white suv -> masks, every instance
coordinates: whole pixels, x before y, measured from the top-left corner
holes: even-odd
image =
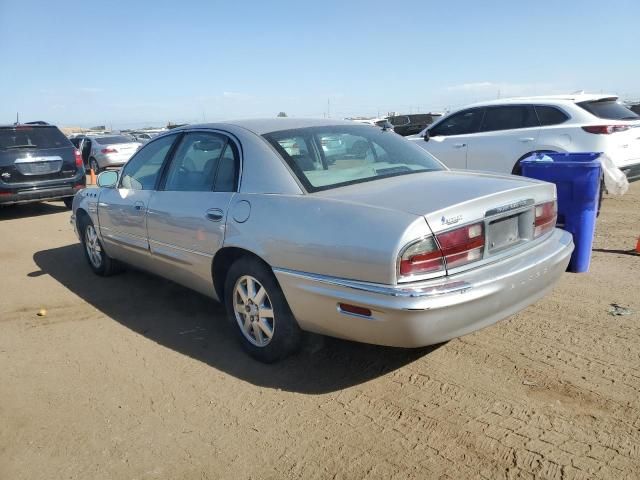
[[[630,181],[640,180],[640,117],[618,101],[618,96],[603,95],[575,94],[571,95],[503,99],[474,104],[445,117],[417,135],[406,137],[431,153],[450,168],[494,171],[504,173],[520,173],[519,161],[535,152],[605,152],[627,176]]]

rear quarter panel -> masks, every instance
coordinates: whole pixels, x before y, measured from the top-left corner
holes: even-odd
[[[241,194],[235,196],[228,214],[225,245],[243,248],[257,254],[273,267],[369,282],[390,284],[395,282],[396,260],[399,250],[408,242],[431,233],[427,224],[422,216],[387,209],[316,197],[312,195]],[[249,218],[244,223],[234,219],[238,203],[249,202],[251,206]]]

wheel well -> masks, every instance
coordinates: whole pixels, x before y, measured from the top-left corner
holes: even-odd
[[[521,175],[521,167],[520,162],[524,159],[536,153],[556,153],[555,151],[551,150],[536,150],[527,153],[519,158],[515,164],[513,168],[511,173],[514,175]]]
[[[78,232],[81,232],[82,228],[82,221],[86,218],[90,218],[89,214],[84,209],[80,208],[76,210],[76,225]],[[79,234],[82,235],[82,233]]]
[[[215,291],[220,301],[224,301],[224,287],[227,274],[232,264],[239,259],[245,257],[253,258],[267,266],[271,271],[271,267],[262,258],[250,251],[242,248],[234,247],[226,247],[219,250],[214,257],[212,264],[212,277]]]

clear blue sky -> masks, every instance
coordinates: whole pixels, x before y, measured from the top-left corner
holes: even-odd
[[[177,122],[274,115],[283,110],[291,116],[322,116],[330,105],[330,116],[373,115],[391,110],[409,112],[454,108],[469,102],[500,96],[570,92],[577,90],[615,92],[626,98],[640,98],[640,0],[592,1],[402,1],[208,1],[60,1],[0,0],[0,123],[14,121],[17,110],[23,120],[42,119],[65,125],[111,124],[115,128]]]

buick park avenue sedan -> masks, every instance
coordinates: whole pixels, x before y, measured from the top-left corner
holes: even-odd
[[[123,263],[160,275],[223,302],[245,349],[258,360],[269,362],[282,358],[297,348],[302,330],[380,345],[415,347],[438,343],[483,328],[520,310],[545,295],[565,270],[573,248],[572,235],[556,228],[556,194],[554,185],[520,177],[450,171],[424,150],[390,131],[346,121],[289,119],[284,118],[188,126],[157,136],[142,147],[119,172],[101,172],[97,189],[84,189],[74,197],[72,220],[91,269],[98,275],[110,275]],[[328,137],[341,148],[322,148]]]

